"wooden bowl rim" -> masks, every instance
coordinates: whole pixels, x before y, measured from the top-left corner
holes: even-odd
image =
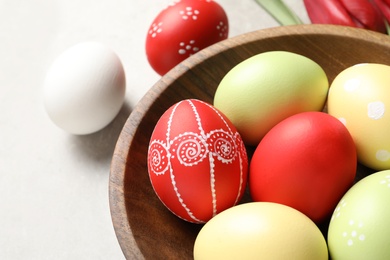
[[[334,25],[307,24],[303,25],[282,26],[271,28],[263,29],[247,33],[230,38],[202,50],[181,63],[166,74],[151,87],[135,107],[125,123],[116,145],[112,159],[110,168],[109,185],[109,198],[110,210],[113,224],[116,235],[123,252],[126,257],[133,255],[142,255],[132,234],[126,209],[126,204],[124,186],[127,162],[127,157],[135,135],[137,128],[144,118],[146,113],[161,93],[162,93],[178,78],[194,67],[198,65],[205,59],[240,45],[258,41],[262,39],[299,35],[325,35],[352,38],[373,43],[379,45],[388,45],[388,36],[387,35],[363,29]],[[131,252],[127,252],[130,243],[135,251]],[[130,139],[125,139],[130,136]]]

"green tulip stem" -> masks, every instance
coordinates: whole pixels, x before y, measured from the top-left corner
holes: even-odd
[[[386,21],[388,20],[385,20],[386,30],[387,30],[387,34],[390,35],[390,26],[388,22]]]
[[[285,4],[282,0],[255,0],[258,4],[264,8],[270,15],[282,25],[289,25],[302,24],[302,22],[298,16],[287,6]]]

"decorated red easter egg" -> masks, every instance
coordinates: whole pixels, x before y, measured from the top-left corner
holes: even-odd
[[[257,147],[253,155],[250,165],[249,184],[251,197],[255,201],[263,201],[280,203],[294,208],[305,214],[315,222],[320,223],[329,217],[340,199],[353,183],[356,174],[357,160],[356,148],[353,139],[345,126],[337,119],[330,115],[320,112],[304,112],[292,116],[280,122],[267,133]]]
[[[146,52],[149,63],[156,72],[163,75],[179,63],[193,54],[204,48],[228,37],[228,18],[223,8],[217,3],[211,0],[178,0],[169,5],[168,7],[161,11],[153,21],[148,31],[146,42]]]
[[[187,221],[195,223],[204,223],[220,212],[238,203],[243,195],[247,181],[248,161],[246,151],[241,138],[234,126],[223,114],[211,105],[202,101],[194,99],[188,99],[176,103],[163,114],[157,123],[151,137],[148,150],[148,170],[151,183],[158,197],[169,210],[179,217]]]

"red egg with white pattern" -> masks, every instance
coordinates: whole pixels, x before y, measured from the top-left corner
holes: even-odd
[[[244,144],[234,125],[218,110],[208,103],[195,99],[186,99],[171,106],[161,117],[157,123],[151,137],[148,150],[148,169],[150,180],[155,192],[161,201],[172,213],[189,222],[198,223],[204,223],[220,212],[237,204],[241,199],[244,193],[247,181],[248,169],[248,159]]]
[[[153,21],[148,31],[146,42],[146,50],[147,58],[151,66],[158,74],[163,75],[182,61],[202,49],[227,38],[229,29],[227,16],[223,8],[217,3],[211,0],[180,0],[172,3],[168,7],[161,11]]]

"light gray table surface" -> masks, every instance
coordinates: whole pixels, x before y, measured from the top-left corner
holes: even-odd
[[[144,48],[147,31],[155,16],[172,1],[163,0],[0,0],[0,259],[124,259],[113,228],[109,209],[108,190],[109,169],[114,146],[125,121],[136,104],[151,86],[161,77],[152,70],[147,61]],[[109,46],[119,55],[125,68],[127,87],[125,104],[120,113],[109,126],[94,134],[83,136],[70,135],[57,127],[50,121],[44,109],[42,99],[42,84],[47,70],[58,55],[71,45],[87,40],[99,41]],[[256,30],[277,26],[277,22],[252,0],[218,0],[227,13],[230,25],[230,37]],[[286,4],[296,11],[305,23],[309,21],[301,0],[285,0]]]

